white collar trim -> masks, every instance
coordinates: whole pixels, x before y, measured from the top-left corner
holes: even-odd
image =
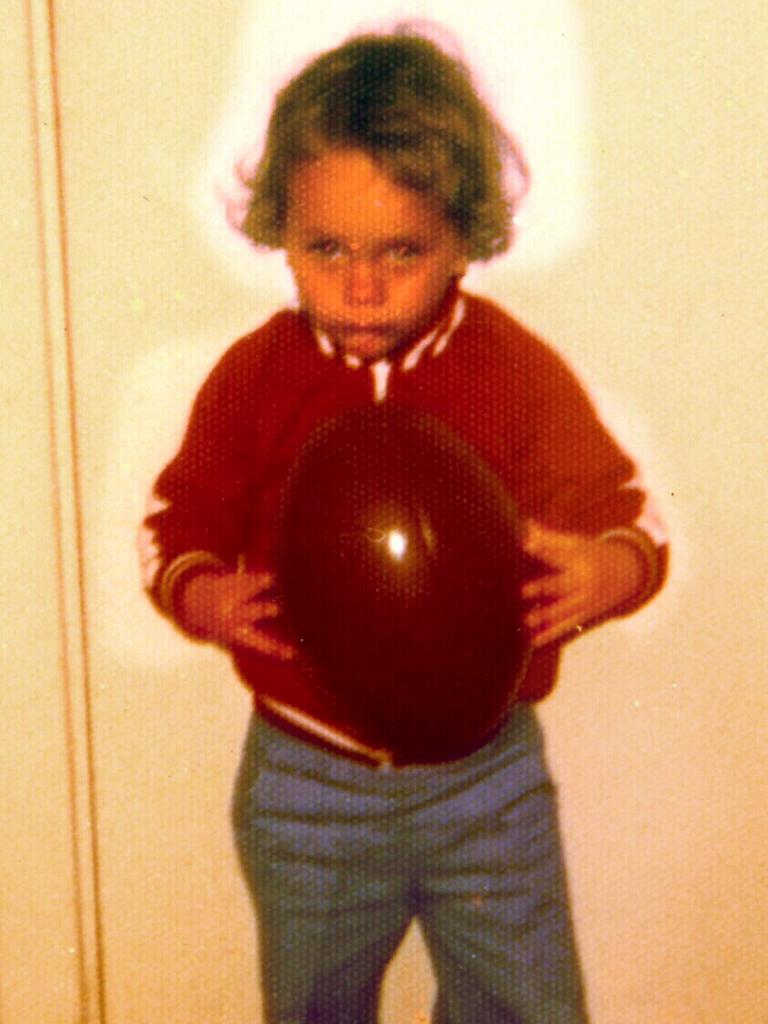
[[[435,328],[413,346],[402,359],[401,367],[404,372],[412,370],[420,361],[425,352],[432,348],[431,355],[436,356],[442,353],[448,345],[450,338],[463,320],[466,312],[466,302],[463,296],[459,296],[453,308],[448,322]]]

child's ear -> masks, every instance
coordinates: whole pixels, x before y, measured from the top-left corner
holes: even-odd
[[[461,240],[457,246],[453,269],[453,273],[458,284],[466,273],[470,262],[466,244]]]

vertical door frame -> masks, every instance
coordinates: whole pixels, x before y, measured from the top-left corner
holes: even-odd
[[[84,582],[82,513],[68,253],[65,164],[54,0],[25,0],[25,7],[37,195],[39,264],[41,277],[51,459],[51,498],[56,531],[57,594],[62,662],[60,675],[65,722],[70,809],[72,873],[76,926],[76,957],[80,1008],[78,1024],[107,1024],[100,900],[97,798],[94,772],[93,728]]]

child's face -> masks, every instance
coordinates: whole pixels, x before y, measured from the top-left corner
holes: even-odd
[[[430,326],[453,280],[462,275],[467,267],[463,244],[445,218],[417,194],[398,185],[363,152],[355,150],[330,150],[295,170],[289,186],[284,244],[302,305],[316,328],[327,333],[341,350],[367,361],[381,358],[400,344],[416,338]]]

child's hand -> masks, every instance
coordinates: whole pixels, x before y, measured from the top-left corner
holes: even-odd
[[[242,572],[220,573],[205,572],[194,576],[183,588],[179,601],[178,616],[181,626],[194,635],[226,647],[245,647],[282,660],[289,660],[295,656],[294,648],[264,631],[263,626],[266,620],[275,619],[280,613],[279,605],[267,593],[274,581],[272,575],[265,573],[255,574]]]
[[[581,633],[589,624],[606,618],[640,590],[644,576],[644,562],[641,554],[625,541],[587,537],[579,534],[558,532],[530,522],[522,544],[526,553],[548,565],[550,572],[523,585],[522,596],[530,605],[525,621],[530,633],[532,645],[537,647]]]

